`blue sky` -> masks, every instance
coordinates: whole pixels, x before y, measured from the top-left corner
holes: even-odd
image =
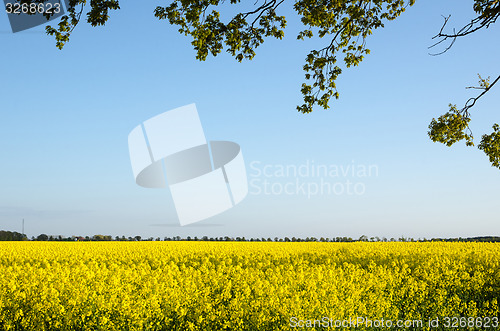
[[[461,27],[473,17],[472,2],[420,0],[395,21],[376,31],[367,41],[371,52],[358,67],[345,70],[337,83],[340,95],[327,111],[320,109],[306,115],[297,112],[294,107],[301,102],[300,88],[304,75],[302,69],[307,51],[324,46],[328,39],[297,41],[295,37],[302,27],[294,12],[285,6],[288,22],[284,40],[267,40],[258,50],[255,59],[240,64],[225,53],[204,62],[197,61],[188,37],[179,35],[176,28],[153,17],[153,9],[161,2],[122,3],[122,9],[113,13],[105,27],[93,28],[86,24],[77,26],[68,45],[60,52],[41,26],[15,35],[11,33],[6,15],[0,15],[0,36],[2,43],[0,74],[1,111],[0,150],[0,229],[19,231],[24,217],[28,236],[41,234],[82,235],[104,234],[149,237],[184,236],[306,237],[367,236],[392,237],[446,237],[500,235],[500,220],[498,214],[500,171],[492,167],[483,152],[460,143],[450,148],[430,141],[426,134],[429,121],[445,112],[450,101],[460,106],[478,91],[466,90],[466,86],[477,85],[477,74],[498,76],[499,25],[457,41],[450,51],[438,57],[429,56],[428,48],[443,22],[441,15],[453,14],[449,27]],[[250,193],[239,205],[224,213],[190,226],[181,227],[168,189],[145,189],[134,184],[126,137],[135,126],[159,113],[195,102],[208,140],[232,140],[241,146],[247,169]],[[258,170],[314,165],[342,168],[375,166],[378,171],[370,176],[263,176]],[[478,143],[482,134],[491,132],[491,125],[499,121],[500,93],[493,89],[473,107],[471,127]],[[277,190],[288,183],[329,183],[347,189],[348,181],[363,189],[363,194],[284,194],[263,194],[265,180]]]

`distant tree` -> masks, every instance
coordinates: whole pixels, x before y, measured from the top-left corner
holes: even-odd
[[[40,241],[48,241],[49,237],[49,236],[45,234],[41,234],[37,236],[37,240]]]
[[[0,241],[22,241],[27,240],[27,239],[26,235],[16,232],[6,231],[0,230]]]
[[[97,241],[111,241],[112,239],[113,238],[109,235],[105,235],[97,234],[92,237],[92,240]]]

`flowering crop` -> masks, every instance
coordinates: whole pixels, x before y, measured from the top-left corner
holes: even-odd
[[[428,320],[445,316],[480,317],[499,317],[500,279],[500,250],[496,243],[360,243],[193,242],[0,242],[0,330],[291,330],[290,320],[313,320],[327,317],[331,320],[344,320],[360,316],[381,320]],[[370,330],[376,328],[360,325],[355,330]],[[429,328],[425,322],[422,330],[438,330],[442,328]]]

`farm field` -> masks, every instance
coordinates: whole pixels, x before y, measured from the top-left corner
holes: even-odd
[[[378,243],[260,242],[2,242],[0,246],[0,330],[311,330],[315,329],[362,330],[447,330],[498,329],[500,290],[500,245],[491,243],[397,242]]]

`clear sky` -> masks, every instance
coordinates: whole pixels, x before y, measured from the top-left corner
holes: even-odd
[[[42,26],[12,35],[6,14],[0,14],[0,124],[0,229],[20,232],[23,217],[28,238],[42,233],[65,236],[98,234],[152,237],[192,236],[299,237],[374,236],[419,238],[500,235],[500,170],[492,167],[483,152],[460,143],[450,148],[428,140],[427,128],[432,118],[445,113],[450,102],[460,107],[478,91],[464,89],[477,83],[477,74],[495,77],[499,74],[500,24],[457,41],[450,51],[438,57],[429,56],[428,47],[444,21],[441,15],[453,14],[449,27],[461,27],[474,17],[472,1],[420,0],[399,18],[376,31],[367,41],[371,52],[358,67],[345,70],[337,84],[340,96],[327,111],[319,109],[307,115],[296,112],[295,106],[301,102],[300,88],[304,75],[302,68],[308,50],[323,47],[329,40],[296,41],[301,25],[293,11],[285,7],[288,23],[284,40],[268,40],[258,49],[255,60],[239,63],[225,53],[204,62],[197,61],[188,37],[180,35],[175,27],[152,17],[157,2],[123,2],[121,11],[113,12],[105,27],[93,28],[85,23],[77,26],[68,45],[60,52]],[[146,189],[135,184],[128,153],[127,138],[130,131],[140,123],[158,114],[195,102],[208,140],[230,140],[240,144],[247,169],[250,193],[241,203],[226,212],[190,226],[180,227],[169,189]],[[500,90],[496,88],[482,98],[473,109],[471,127],[478,143],[482,134],[492,132],[491,124],[500,122]],[[320,168],[330,171],[314,175],[309,172]]]

